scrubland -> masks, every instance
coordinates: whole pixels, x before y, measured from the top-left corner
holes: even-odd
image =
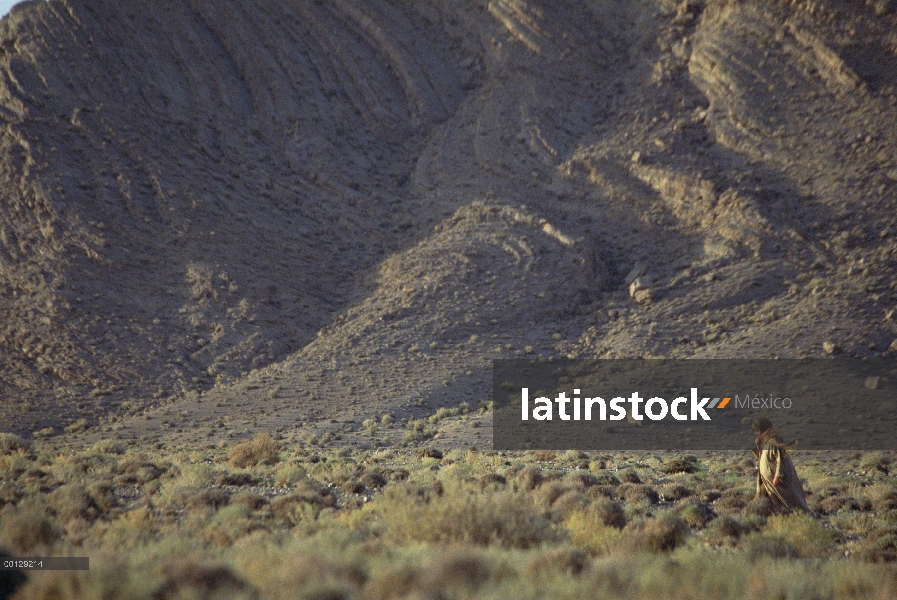
[[[573,598],[890,598],[897,594],[897,489],[889,453],[796,453],[794,458],[816,515],[776,514],[768,503],[754,499],[754,460],[732,451],[681,456],[669,453],[493,452],[428,447],[372,450],[328,449],[283,442],[263,433],[243,442],[203,448],[142,448],[108,440],[76,452],[53,455],[37,443],[6,434],[0,439],[0,545],[14,555],[90,556],[90,571],[31,572],[16,598]]]

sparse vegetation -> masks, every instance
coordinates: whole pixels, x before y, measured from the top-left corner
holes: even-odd
[[[217,593],[243,598],[286,598],[333,594],[339,597],[393,598],[426,590],[446,596],[510,597],[541,588],[548,597],[715,597],[750,598],[758,593],[787,598],[820,597],[892,597],[896,590],[897,531],[888,503],[897,488],[892,476],[873,466],[890,464],[890,454],[861,455],[822,462],[810,456],[797,466],[809,475],[808,494],[856,499],[819,516],[759,514],[749,495],[751,472],[731,473],[741,460],[727,457],[686,458],[700,476],[675,467],[683,457],[634,460],[632,456],[575,452],[485,453],[424,447],[414,450],[363,451],[310,449],[281,445],[264,433],[230,447],[160,453],[130,450],[108,440],[70,455],[47,456],[39,446],[11,436],[0,437],[4,483],[0,488],[0,547],[13,553],[90,555],[91,571],[28,573],[22,597],[82,598],[88,591],[110,597],[144,598]],[[741,509],[731,501],[745,494]]]

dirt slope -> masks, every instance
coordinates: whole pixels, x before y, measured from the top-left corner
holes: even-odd
[[[490,359],[509,356],[691,357],[824,355],[823,342],[848,355],[894,355],[897,251],[897,7],[886,1],[751,2],[646,0],[634,3],[495,0],[268,2],[129,2],[56,0],[24,3],[0,22],[0,414],[11,430],[26,431],[119,413],[118,435],[205,436],[208,425],[230,422],[229,430],[296,429],[306,422],[432,412],[440,406],[488,399]],[[160,424],[174,410],[185,432]]]

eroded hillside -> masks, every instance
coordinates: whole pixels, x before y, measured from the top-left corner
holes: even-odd
[[[143,409],[166,402],[197,437],[204,424],[224,418],[237,429],[290,428],[305,420],[392,413],[399,416],[489,397],[489,359],[514,356],[676,357],[894,355],[897,245],[897,7],[886,1],[751,2],[646,0],[632,3],[499,0],[269,2],[132,2],[53,0],[22,3],[0,22],[0,414],[10,429],[27,432],[120,413],[119,435],[159,435],[158,414]]]

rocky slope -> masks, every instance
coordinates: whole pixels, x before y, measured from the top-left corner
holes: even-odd
[[[119,435],[196,436],[225,419],[233,430],[294,429],[304,422],[432,412],[439,406],[488,400],[490,359],[517,356],[654,357],[894,356],[897,246],[897,6],[887,0],[640,2],[483,0],[287,2],[130,2],[55,0],[23,2],[0,22],[0,414],[7,428],[24,433],[86,419],[89,426],[117,413]],[[159,415],[174,411],[189,432],[163,428]]]

